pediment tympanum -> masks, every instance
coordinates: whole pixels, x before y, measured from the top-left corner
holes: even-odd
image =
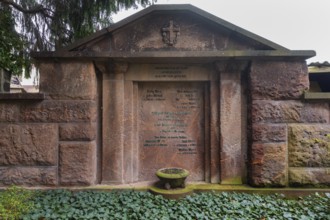
[[[219,51],[242,50],[287,50],[287,49],[249,32],[201,10],[190,5],[177,5],[177,7],[172,6],[169,8],[165,5],[154,5],[110,27],[99,32],[85,40],[70,47],[69,51],[120,52],[164,51]]]

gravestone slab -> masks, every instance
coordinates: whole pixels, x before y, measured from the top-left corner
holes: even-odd
[[[191,172],[190,180],[200,181],[204,180],[204,170],[205,157],[204,152],[205,132],[204,123],[205,119],[204,110],[204,99],[205,95],[204,88],[204,83],[194,82],[195,83],[181,82],[160,82],[154,83],[144,82],[139,85],[139,142],[140,150],[139,148],[140,165],[139,179],[144,180],[152,180],[156,178],[154,174],[159,168],[170,167],[179,167],[187,169]]]

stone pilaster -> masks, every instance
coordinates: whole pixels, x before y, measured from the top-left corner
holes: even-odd
[[[243,61],[227,61],[225,62],[220,62],[216,63],[217,70],[220,72],[220,142],[220,150],[221,184],[242,184],[246,174],[246,166],[245,162],[246,158],[246,97],[243,93],[244,89],[242,83],[242,73],[247,67],[248,63]]]
[[[123,158],[124,146],[124,122],[125,118],[124,111],[124,99],[125,95],[124,88],[124,74],[128,68],[128,63],[116,63],[109,65],[105,63],[103,64],[98,64],[103,74],[103,88],[102,125],[103,125],[102,140],[103,147],[102,152],[102,183],[109,183],[118,184],[124,182],[123,170],[124,162]]]

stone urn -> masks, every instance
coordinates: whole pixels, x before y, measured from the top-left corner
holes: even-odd
[[[185,181],[188,175],[189,175],[189,171],[186,170],[181,168],[172,167],[170,168],[165,168],[159,169],[156,173],[157,177],[161,180],[160,181],[161,186],[168,190],[171,189],[181,188],[185,188]]]

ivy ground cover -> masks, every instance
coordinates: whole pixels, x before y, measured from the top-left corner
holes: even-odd
[[[293,200],[286,199],[281,195],[265,195],[238,193],[200,193],[192,195],[180,200],[169,200],[165,199],[161,196],[155,196],[148,192],[126,191],[98,192],[100,191],[85,191],[73,192],[65,190],[51,190],[37,193],[33,200],[34,206],[29,213],[24,215],[23,219],[115,219],[158,220],[217,219],[254,219],[264,220],[279,219],[297,219],[301,220],[314,219],[326,220],[330,218],[330,195],[321,196],[317,194]]]

